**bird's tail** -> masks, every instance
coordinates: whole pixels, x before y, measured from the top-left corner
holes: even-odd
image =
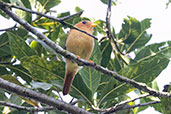
[[[66,72],[64,81],[63,90],[63,95],[67,95],[69,93],[70,89],[71,86],[74,78],[77,72],[75,71],[71,71],[73,72]]]

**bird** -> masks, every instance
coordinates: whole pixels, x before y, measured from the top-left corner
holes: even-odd
[[[71,29],[69,32],[68,37],[67,35],[65,46],[66,46],[66,50],[71,52],[75,54],[78,58],[83,58],[81,59],[89,60],[90,57],[93,51],[94,47],[94,39],[90,36],[84,33],[74,29]],[[67,95],[69,92],[73,81],[75,76],[79,70],[81,70],[82,67],[80,66],[78,66],[78,64],[74,62],[73,61],[66,58],[65,71],[65,75],[63,87],[62,93],[63,91],[63,95]],[[90,34],[93,34],[93,28],[97,25],[87,20],[83,20],[74,25],[74,27],[76,27]]]

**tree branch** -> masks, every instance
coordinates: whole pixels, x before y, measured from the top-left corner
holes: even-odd
[[[72,29],[74,29],[84,33],[88,35],[89,36],[90,36],[95,39],[98,40],[98,38],[91,34],[89,34],[89,33],[78,28],[73,26],[73,25],[65,21],[66,20],[71,18],[77,15],[80,15],[84,12],[82,11],[81,11],[75,14],[63,17],[64,18],[58,18],[51,16],[49,16],[40,12],[33,11],[33,10],[18,6],[13,5],[8,3],[3,3],[5,2],[0,1],[0,5],[4,7],[6,6],[6,7],[10,8],[14,8],[22,10],[30,13],[39,15],[43,17],[45,17],[52,20],[56,21],[62,24],[63,25],[65,25]]]
[[[148,93],[146,94],[144,94],[139,96],[135,98],[126,100],[119,103],[115,104],[115,106],[109,108],[103,109],[99,109],[95,107],[93,107],[94,109],[100,112],[104,112],[108,113],[115,112],[120,110],[124,110],[122,109],[126,107],[124,106],[128,106],[126,104],[130,103],[128,102],[133,102],[138,99],[144,98],[150,96],[150,94]]]
[[[1,9],[12,18],[12,19],[20,24],[29,31],[34,34],[42,41],[47,45],[52,48],[55,52],[60,54],[66,58],[67,58],[77,63],[78,65],[83,66],[88,66],[95,69],[100,72],[105,74],[109,76],[111,76],[121,82],[127,83],[138,89],[148,93],[151,95],[159,97],[162,97],[171,98],[171,94],[167,92],[159,92],[147,86],[146,84],[138,82],[135,81],[126,77],[120,75],[116,72],[109,70],[108,69],[96,64],[97,63],[92,63],[86,60],[79,58],[75,55],[72,53],[68,51],[63,49],[63,48],[58,45],[57,46],[54,42],[47,38],[47,36],[46,36],[37,30],[32,26],[24,20],[20,18],[10,10],[1,2],[0,3],[0,9]]]
[[[106,24],[107,32],[106,30],[107,36],[108,38],[112,39],[113,42],[116,48],[116,52],[120,54],[124,55],[120,50],[116,41],[115,40],[115,36],[112,34],[110,22],[111,14],[111,10],[112,0],[108,0],[108,5],[106,19]]]
[[[50,106],[39,108],[29,107],[21,106],[11,103],[4,101],[0,101],[0,105],[6,106],[20,110],[24,110],[30,112],[39,112],[52,110],[56,110],[54,107]]]
[[[7,81],[1,78],[0,79],[0,86],[1,84],[0,88],[5,89],[10,92],[12,92],[16,94],[26,98],[30,98],[36,101],[38,101],[42,103],[43,103],[58,109],[59,110],[63,110],[73,114],[93,114],[82,109],[66,103],[58,100],[54,98],[49,97],[45,94],[39,93],[27,88],[22,87],[18,85]],[[21,107],[19,108],[23,109],[22,108],[26,110],[28,110],[27,108]]]
[[[137,107],[148,106],[152,104],[156,104],[161,102],[159,101],[152,101],[154,102],[149,102],[140,104],[132,105],[127,105],[123,107],[120,107],[116,110],[112,110],[108,112],[103,113],[105,114],[109,114],[117,111],[122,110],[133,108]]]

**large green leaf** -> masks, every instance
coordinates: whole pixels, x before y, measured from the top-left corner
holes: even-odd
[[[8,35],[10,45],[10,49],[11,49],[13,55],[17,57],[17,59],[19,59],[26,56],[37,55],[36,51],[32,49],[26,44],[25,39],[24,41],[21,37],[14,34],[10,32],[7,33]]]
[[[73,97],[81,100],[82,101],[86,102],[91,105],[93,104],[92,98],[93,98],[92,90],[89,89],[83,80],[83,79],[78,73],[75,77],[75,78],[71,87],[71,91],[70,92],[71,96],[73,96]]]
[[[169,58],[171,57],[171,41],[166,41],[168,42],[164,42],[152,44],[144,47],[140,49],[135,53],[136,55],[135,59],[140,61],[150,59],[156,56],[161,56],[161,57],[163,56]]]
[[[145,83],[147,84],[155,79],[167,66],[169,62],[170,61],[166,58],[163,58],[157,57],[150,60],[145,61],[141,61],[137,63],[130,65],[127,66],[120,71],[119,74],[128,78],[133,79],[139,82]],[[101,94],[101,96],[99,101],[99,105],[100,105],[105,102],[115,98],[116,97],[127,93],[134,89],[133,87],[127,84],[119,82],[115,80],[110,80],[106,86],[104,88],[103,92],[99,94]],[[115,87],[112,86],[115,85]]]
[[[38,0],[36,1],[40,1],[39,2],[44,8],[45,9],[48,11],[49,10],[51,10],[49,9],[57,5],[62,1],[60,0]]]
[[[99,85],[101,76],[101,74],[97,71],[93,69],[84,67],[80,72],[81,78],[82,76],[83,81],[86,85],[92,92],[94,94]],[[98,45],[97,41],[95,41],[95,45],[94,50],[90,59],[97,64],[100,64],[101,60],[101,56],[100,49]]]
[[[130,17],[127,18],[129,19],[124,19],[124,23],[122,24],[122,28],[118,35],[119,40],[125,43],[124,46],[124,51],[125,49],[127,54],[128,53],[135,50],[137,48],[139,48],[143,46],[151,39],[151,35],[150,35],[146,33],[146,29],[148,29],[149,28],[151,23],[150,24],[150,19],[144,19],[144,20],[140,22],[134,18]]]
[[[3,57],[11,55],[11,51],[9,45],[9,41],[8,37],[6,33],[3,33],[0,37],[0,58],[4,58]]]
[[[53,62],[55,61],[49,61],[45,58],[41,58],[37,56],[31,56],[29,57],[25,57],[21,59],[21,63],[24,68],[25,68],[32,74],[33,78],[35,78],[42,81],[49,82],[52,80],[59,79],[63,80],[62,75],[64,75],[64,63],[59,61]]]

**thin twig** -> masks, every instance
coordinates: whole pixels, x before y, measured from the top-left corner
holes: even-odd
[[[58,18],[51,16],[49,16],[43,13],[34,11],[33,10],[18,6],[13,5],[8,3],[1,2],[1,5],[7,6],[7,7],[19,9],[30,13],[39,15],[43,17],[45,17],[52,20],[59,22],[63,25],[65,25],[72,29],[74,29],[84,33],[88,35],[89,36],[90,36],[95,39],[98,40],[98,38],[91,34],[89,34],[89,33],[78,28],[73,26],[73,25],[65,21],[66,20],[78,15],[80,15],[84,12],[82,11],[81,11],[75,14],[63,17],[64,18]]]
[[[116,104],[115,105],[115,106],[109,108],[103,109],[99,109],[95,107],[92,107],[96,110],[102,112],[112,112],[121,110],[120,106],[121,107],[124,106],[130,102],[134,102],[136,100],[150,96],[150,94],[148,93],[146,94],[144,94],[132,99],[130,99],[120,102]]]
[[[0,105],[6,106],[20,110],[24,110],[30,112],[39,112],[52,110],[56,110],[54,107],[50,106],[39,108],[29,107],[21,106],[11,103],[4,101],[0,101]]]
[[[121,110],[129,109],[137,107],[148,106],[152,104],[162,103],[159,101],[152,101],[154,102],[140,103],[142,104],[131,105],[127,105],[123,107],[119,107],[117,110],[113,110],[108,112],[103,113],[105,114],[108,114]]]
[[[8,28],[2,29],[0,29],[0,32],[5,31],[11,30],[17,28],[17,24],[16,24],[13,26]]]
[[[93,68],[100,72],[112,77],[121,82],[127,83],[138,89],[148,93],[151,95],[159,97],[162,97],[171,98],[171,94],[167,92],[160,92],[153,89],[147,86],[146,84],[139,82],[136,81],[120,75],[117,72],[109,70],[108,69],[96,64],[80,58],[80,60],[77,56],[70,52],[66,50],[65,50],[61,47],[49,39],[43,34],[36,29],[24,20],[20,18],[10,10],[8,8],[1,4],[0,6],[0,10],[1,9],[12,18],[12,19],[20,24],[29,31],[34,34],[43,42],[55,51],[55,52],[60,54],[66,58],[67,58],[77,63],[78,65],[83,66],[88,66]]]
[[[112,0],[108,0],[108,5],[106,19],[106,25],[107,31],[106,31],[108,38],[112,39],[113,42],[116,48],[117,53],[119,53],[123,55],[124,55],[120,50],[116,41],[114,40],[116,39],[112,32],[111,31],[110,19],[111,17],[111,10]]]

